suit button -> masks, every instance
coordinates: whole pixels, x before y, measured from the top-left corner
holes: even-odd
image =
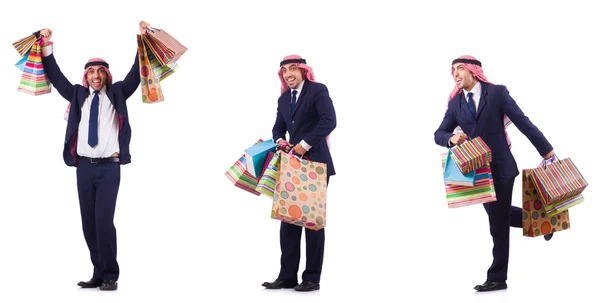
[[[296,121],[292,121],[292,124],[296,123],[294,122]]]

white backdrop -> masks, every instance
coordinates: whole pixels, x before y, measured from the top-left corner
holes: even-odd
[[[1,99],[0,122],[2,177],[0,193],[0,302],[135,302],[231,302],[242,299],[257,302],[303,301],[334,302],[345,299],[398,302],[449,301],[522,302],[594,298],[599,267],[597,243],[598,180],[592,144],[597,144],[596,90],[600,65],[597,29],[600,23],[589,2],[527,1],[400,1],[201,1],[192,9],[184,1],[100,2],[63,1],[59,4],[34,0],[25,7],[9,1],[0,22]],[[543,132],[561,158],[571,157],[591,185],[584,193],[586,201],[571,211],[572,229],[557,233],[551,242],[523,237],[520,230],[512,229],[508,291],[477,295],[471,287],[485,281],[492,245],[485,212],[481,206],[447,209],[438,154],[445,149],[434,144],[433,134],[441,121],[453,83],[449,73],[452,59],[468,53],[482,61],[485,74],[492,82],[506,85],[521,108]],[[123,78],[133,62],[140,19],[169,32],[190,49],[179,61],[180,70],[162,83],[166,102],[152,105],[142,104],[139,90],[128,100],[132,129],[131,164],[122,167],[122,179],[115,218],[121,273],[119,291],[110,293],[78,289],[76,282],[90,278],[92,270],[81,228],[74,169],[63,165],[62,152],[66,123],[62,118],[67,103],[56,91],[36,98],[17,91],[21,71],[13,66],[20,58],[10,43],[42,27],[53,29],[54,53],[64,74],[74,83],[79,83],[85,62],[93,56],[106,59],[116,81]],[[279,93],[278,62],[291,53],[302,55],[313,68],[318,81],[328,86],[337,114],[338,125],[331,137],[332,153],[338,175],[330,180],[324,268],[319,292],[303,294],[288,290],[266,291],[259,285],[276,278],[279,268],[279,222],[269,218],[270,199],[254,196],[232,186],[223,174],[257,138],[270,139]],[[513,126],[509,128],[519,169],[535,167],[542,159],[527,139]],[[517,177],[513,205],[520,205],[521,185]]]

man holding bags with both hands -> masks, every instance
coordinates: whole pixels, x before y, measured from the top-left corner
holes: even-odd
[[[83,288],[94,288],[98,287],[102,290],[116,290],[119,276],[119,266],[116,259],[117,253],[116,231],[113,221],[120,180],[120,166],[131,162],[129,147],[131,132],[126,101],[137,89],[140,82],[140,71],[137,53],[131,69],[122,81],[114,82],[107,62],[99,58],[92,58],[84,66],[82,84],[72,84],[62,73],[53,54],[50,29],[45,29],[40,32],[43,40],[42,59],[44,68],[49,80],[62,97],[70,102],[70,109],[64,144],[63,158],[66,164],[77,168],[77,184],[83,231],[94,269],[91,280],[77,283]],[[139,27],[142,35],[150,25],[141,20]]]
[[[326,163],[327,185],[331,175],[336,175],[327,142],[327,136],[336,128],[336,114],[327,87],[320,83],[315,82],[315,78],[311,67],[307,65],[306,60],[297,55],[288,55],[280,63],[280,68],[278,73],[281,83],[281,95],[278,100],[276,120],[272,130],[273,138],[280,148],[287,152],[291,149],[298,155],[304,155],[310,160],[315,162]],[[261,285],[268,289],[293,288],[297,291],[314,291],[320,289],[320,280],[324,254],[325,228],[313,230],[289,223],[282,222],[280,227],[281,267],[278,277],[272,282],[265,282]],[[306,235],[306,268],[302,275],[302,283],[298,284],[298,273],[301,253],[301,236],[304,228]],[[284,139],[289,132],[289,142]]]
[[[452,61],[452,73],[455,83],[455,87],[450,95],[447,110],[442,122],[434,135],[436,144],[445,147],[450,147],[461,144],[469,138],[481,137],[491,150],[492,154],[491,170],[496,192],[496,201],[483,204],[488,215],[491,235],[493,239],[493,262],[487,273],[487,278],[486,282],[474,288],[478,291],[492,291],[508,288],[506,283],[509,254],[509,230],[511,226],[522,228],[522,209],[511,204],[514,181],[519,172],[514,158],[510,150],[510,143],[505,128],[512,122],[527,137],[544,159],[550,159],[554,154],[552,145],[548,142],[542,133],[521,110],[509,93],[505,86],[491,84],[484,75],[481,62],[470,56],[462,56]],[[453,134],[456,127],[461,128],[464,132]],[[548,241],[553,234],[549,234],[544,236]]]

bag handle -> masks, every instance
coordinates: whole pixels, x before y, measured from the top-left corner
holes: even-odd
[[[547,165],[550,165],[556,162],[560,162],[561,161],[558,157],[557,155],[553,155],[551,158],[547,159],[543,159],[539,166],[537,167],[543,167],[545,170],[547,167]]]
[[[312,162],[306,155],[302,155],[298,156],[299,155],[295,154],[293,147],[296,145],[287,144],[285,143],[277,147],[278,150],[284,151],[284,148],[289,146],[290,148],[290,152],[289,150],[288,154],[292,155],[301,160],[304,158],[312,164]]]
[[[456,145],[452,147],[452,148],[460,146],[474,139],[472,139],[472,138],[467,135],[467,137],[463,143],[459,144]]]
[[[153,33],[156,31],[161,31],[161,29],[153,27],[146,27],[147,32],[148,31],[151,31]]]

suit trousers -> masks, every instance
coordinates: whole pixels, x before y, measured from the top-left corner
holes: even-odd
[[[117,253],[116,230],[113,222],[118,191],[120,183],[120,163],[108,163],[96,164],[80,160],[77,167],[77,184],[84,237],[87,244],[94,269],[92,277],[104,280],[118,280],[119,274],[119,267],[116,258]]]
[[[281,267],[278,279],[290,282],[298,282],[297,274],[299,269],[301,250],[301,240],[302,230],[305,229],[306,247],[306,267],[302,275],[302,281],[310,281],[314,283],[319,283],[323,264],[325,236],[325,227],[317,231],[304,228],[300,226],[282,222],[280,228]],[[329,175],[326,182],[329,186]]]
[[[490,233],[493,240],[493,262],[487,273],[487,281],[505,281],[507,278],[508,262],[509,258],[510,227],[515,227],[522,228],[522,209],[519,207],[512,206],[512,196],[515,177],[503,180],[494,176],[493,177],[497,201],[483,204],[489,219]]]

